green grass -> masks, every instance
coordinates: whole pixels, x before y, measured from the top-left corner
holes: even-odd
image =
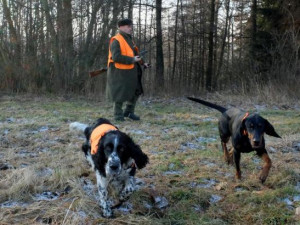
[[[274,165],[265,184],[259,182],[258,177],[262,164],[261,160],[253,153],[243,154],[241,160],[242,180],[235,180],[235,168],[224,163],[217,127],[217,120],[219,113],[183,99],[166,99],[151,101],[139,101],[136,112],[143,119],[138,122],[125,121],[116,125],[122,130],[128,133],[150,158],[150,162],[145,169],[137,172],[137,176],[145,182],[145,186],[133,194],[129,201],[132,205],[131,213],[127,214],[116,212],[116,219],[105,219],[100,216],[100,210],[92,194],[88,194],[83,188],[85,184],[82,179],[86,179],[95,185],[95,174],[91,171],[80,150],[84,136],[69,131],[69,123],[74,122],[91,123],[99,117],[112,118],[112,104],[78,98],[67,98],[52,96],[44,97],[20,96],[4,96],[0,98],[0,111],[0,164],[10,163],[15,169],[0,170],[0,204],[8,201],[25,202],[26,206],[18,205],[0,210],[1,224],[39,224],[42,218],[45,222],[50,218],[53,224],[96,224],[217,224],[299,224],[299,218],[296,218],[294,208],[288,207],[283,200],[300,194],[295,188],[300,179],[299,152],[293,151],[291,147],[292,141],[300,141],[300,113],[296,110],[285,110],[266,107],[260,114],[270,121],[283,139],[279,139],[266,136],[267,142],[267,151],[271,147],[276,150],[269,153]],[[49,201],[35,201],[33,196],[44,191],[57,192],[61,194],[60,199]],[[168,206],[160,210],[154,203],[154,197],[164,197],[168,202]],[[51,174],[39,175],[44,168],[50,169]],[[218,196],[222,199],[214,203],[210,201],[212,196]],[[34,156],[18,154],[23,151],[36,154]],[[203,187],[209,181],[216,182],[207,188]],[[300,202],[293,202],[293,207],[299,206]],[[66,188],[70,189],[69,193],[62,194]],[[95,186],[90,191],[97,194]],[[255,108],[249,103],[249,109]],[[165,174],[173,170],[174,174]],[[48,128],[41,131],[42,126]],[[144,133],[133,132],[139,130]]]

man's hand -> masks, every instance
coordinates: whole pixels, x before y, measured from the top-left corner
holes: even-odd
[[[152,65],[148,63],[144,63],[143,65],[145,69],[152,67],[150,66]]]
[[[138,62],[141,61],[141,57],[139,56],[134,56],[134,62]]]

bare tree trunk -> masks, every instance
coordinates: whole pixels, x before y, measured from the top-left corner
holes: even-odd
[[[187,70],[187,61],[188,57],[187,48],[187,43],[186,38],[187,40],[185,21],[185,16],[183,4],[183,0],[181,0],[180,3],[180,9],[181,17],[180,15],[181,20],[182,32],[180,44],[181,48],[181,55],[180,59],[181,59],[180,63],[181,65],[180,78],[179,80],[181,85],[184,87],[186,86],[187,76],[188,71]]]
[[[37,50],[37,45],[38,47],[37,41],[31,41],[34,40],[38,40],[38,33],[37,29],[34,24],[37,22],[38,17],[36,17],[37,13],[34,14],[34,10],[39,11],[38,7],[33,7],[32,0],[30,0],[26,3],[28,3],[28,7],[26,15],[25,28],[26,40],[25,53],[23,56],[23,61],[27,68],[26,71],[23,72],[25,76],[29,77],[30,78],[25,80],[27,80],[26,85],[29,88],[36,88],[37,84],[37,82],[39,79],[38,59]],[[40,84],[39,87],[41,86]]]
[[[195,47],[195,43],[196,41],[194,37],[192,37],[191,44],[191,54],[189,62],[188,71],[188,82],[187,80],[188,86],[188,90],[190,90],[193,91],[193,89],[191,90],[191,86],[193,88],[194,85],[193,86],[194,82],[192,80],[193,71],[193,67],[195,60],[194,61]],[[195,16],[196,8],[194,5],[193,9],[192,22],[192,34],[196,33],[195,32],[195,25],[196,27],[195,20]]]
[[[252,60],[255,60],[256,56],[255,53],[256,52],[255,47],[256,43],[257,25],[257,20],[256,22],[257,14],[257,0],[252,0],[251,15],[252,28],[251,35],[251,42],[250,51],[250,55],[252,58]]]
[[[205,70],[205,60],[206,62],[205,54],[206,50],[205,35],[205,27],[206,25],[204,13],[202,13],[205,9],[205,2],[202,0],[200,2],[200,15],[199,34],[199,62],[197,68],[197,77],[196,84],[197,90],[201,90],[205,86],[204,82]]]
[[[137,46],[139,46],[140,48],[141,44],[141,34],[142,36],[141,28],[142,24],[141,26],[141,10],[142,12],[141,5],[141,0],[139,0],[138,13],[139,17],[138,18],[138,35]]]
[[[147,28],[148,14],[148,10],[147,3],[148,5],[148,0],[147,0],[146,5],[145,13],[144,24],[144,32],[143,30],[144,37],[143,41],[144,45],[143,48],[146,49],[147,37]]]
[[[175,19],[175,26],[174,30],[175,28],[174,35],[174,46],[173,61],[173,65],[171,79],[171,83],[173,86],[174,80],[176,67],[177,59],[177,35],[178,23],[179,7],[179,0],[177,0],[176,10]]]
[[[61,66],[59,83],[63,89],[67,92],[68,88],[72,88],[73,74],[73,57],[74,53],[73,44],[73,40],[72,17],[72,11],[71,0],[57,0],[57,32],[59,43],[59,50]]]
[[[7,65],[9,69],[8,72],[11,77],[10,78],[11,82],[10,83],[11,88],[15,91],[20,91],[21,88],[22,90],[22,80],[21,82],[20,77],[18,74],[18,70],[22,70],[21,67],[21,42],[17,32],[17,30],[13,23],[10,10],[8,7],[7,2],[6,0],[2,0],[3,10],[4,16],[8,23],[8,27],[10,35],[9,34],[10,40],[10,46],[12,47],[11,51],[12,53],[11,58],[15,59],[11,62],[9,62],[10,64],[9,66]]]
[[[152,65],[153,53],[153,49],[151,39],[150,38],[149,44],[149,59],[150,57],[149,63],[151,63]],[[155,76],[149,77],[151,76],[146,76],[148,77],[144,77],[147,78],[148,84],[148,85],[153,88],[151,88],[151,92],[153,92],[154,87],[153,82],[154,84],[154,80],[155,79],[151,78]],[[151,10],[151,17],[149,26],[152,27],[153,27],[154,22],[155,24],[154,17],[154,7],[152,7]],[[151,38],[153,36],[152,31],[154,29],[150,29],[149,33],[149,37]]]
[[[161,16],[162,4],[162,0],[156,0],[156,46],[156,72],[155,76],[156,82],[155,80],[156,90],[162,91],[160,90],[164,89],[164,61],[163,48],[162,33]]]
[[[213,68],[213,60],[214,42],[214,28],[215,10],[215,0],[211,0],[210,17],[209,36],[209,48],[208,63],[206,75],[206,88],[208,91],[212,91],[212,86]]]
[[[103,19],[103,23],[100,38],[97,40],[96,47],[91,49],[91,57],[89,61],[89,66],[93,65],[97,55],[100,52],[105,52],[108,56],[109,36],[110,34],[115,35],[117,31],[117,27],[118,17],[120,13],[122,7],[119,6],[118,1],[119,0],[112,0],[114,1],[109,1],[106,6],[102,9]],[[107,58],[103,56],[100,62],[102,65],[106,63],[107,62]],[[112,17],[110,21],[111,12],[107,9],[111,7],[111,3],[113,9],[112,13]]]
[[[167,50],[168,48],[167,53],[168,51],[167,56],[167,79],[168,81],[167,90],[169,90],[169,86],[172,86],[171,79],[170,80],[171,74],[171,37],[170,32],[171,34],[170,30],[171,24],[170,20],[170,16],[168,13],[168,21],[167,26],[168,24],[167,40]]]
[[[226,11],[225,26],[224,31],[221,42],[222,43],[218,66],[216,76],[219,78],[223,63],[224,57],[225,48],[226,44],[226,40],[228,31],[229,15],[229,12],[230,0],[226,0],[226,6],[225,4]],[[228,53],[229,55],[229,52]]]
[[[47,29],[50,35],[51,43],[51,47],[54,60],[54,74],[55,84],[59,85],[58,88],[60,85],[59,77],[60,75],[60,59],[59,52],[58,37],[56,31],[55,31],[53,22],[51,18],[50,12],[49,5],[47,0],[41,0],[42,10],[43,8],[46,18]],[[50,89],[52,88],[50,87],[49,87]],[[51,86],[53,85],[52,83]]]
[[[64,48],[65,56],[64,54],[63,66],[65,75],[67,78],[67,86],[65,86],[65,89],[69,88],[68,87],[73,89],[72,86],[74,86],[73,82],[72,82],[74,78],[73,70],[74,66],[74,42],[73,38],[72,17],[72,5],[71,0],[63,0],[64,20],[63,43],[62,47]]]
[[[240,4],[241,4],[240,8],[241,12],[240,13],[240,24],[239,45],[240,49],[239,50],[239,59],[240,61],[242,57],[243,43],[242,39],[244,30],[243,29],[243,23],[244,7],[244,0],[242,0]]]
[[[47,54],[46,50],[45,35],[43,30],[44,18],[44,13],[40,8],[38,4],[36,4],[35,7],[35,20],[38,21],[36,28],[36,39],[38,40],[36,44],[36,50],[41,55],[36,55],[37,59],[37,75],[35,79],[36,87],[39,89],[43,87],[43,85],[48,86],[49,79],[49,75],[48,77],[50,69],[49,64],[46,59],[46,54]]]
[[[131,19],[133,18],[133,9],[134,1],[136,0],[129,0],[128,3],[128,18]]]
[[[218,37],[218,17],[219,7],[220,9],[221,4],[219,0],[216,0],[215,12],[214,27],[214,42],[213,59],[213,71],[212,86],[212,90],[216,90],[217,88],[218,81],[219,77],[217,75],[216,70],[217,72],[217,67],[216,67],[218,64],[217,55],[217,51],[219,46],[218,45],[219,42]]]
[[[11,45],[13,45],[15,53],[14,57],[17,57],[14,59],[19,60],[20,60],[21,56],[21,45],[19,37],[18,37],[16,28],[13,23],[13,19],[12,21],[10,10],[7,5],[7,0],[2,0],[3,10],[5,18],[7,21],[9,26],[10,40]]]
[[[99,10],[103,3],[103,0],[98,0],[100,1],[96,1],[95,5],[93,5],[87,30],[87,33],[83,48],[80,52],[79,55],[79,62],[78,85],[78,89],[81,90],[84,88],[84,84],[86,75],[91,65],[91,60],[90,45],[94,42],[92,41],[93,35],[93,30],[96,23],[96,16]]]

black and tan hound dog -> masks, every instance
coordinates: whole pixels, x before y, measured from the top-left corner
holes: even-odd
[[[236,176],[239,180],[241,178],[240,161],[241,153],[246,153],[256,151],[257,155],[264,161],[264,164],[261,172],[259,176],[260,181],[264,183],[269,173],[272,163],[270,158],[265,148],[264,133],[274,137],[281,138],[276,132],[274,128],[269,121],[265,119],[258,114],[257,113],[251,114],[248,113],[236,108],[231,108],[227,109],[221,106],[196,98],[188,97],[188,99],[202,104],[206,106],[217,110],[221,112],[222,114],[218,122],[219,133],[221,140],[222,148],[224,152],[224,156],[227,163],[229,164],[234,162],[236,169]],[[226,143],[228,142],[230,137],[232,142],[233,148],[230,152],[227,149]]]

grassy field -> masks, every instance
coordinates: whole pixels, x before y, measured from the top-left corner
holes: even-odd
[[[299,147],[292,147],[300,143],[300,115],[299,102],[291,105],[268,105],[249,101],[243,105],[238,101],[227,102],[226,99],[214,99],[216,103],[226,106],[232,104],[252,112],[257,111],[271,122],[282,139],[266,136],[267,149],[273,162],[269,177],[263,186],[257,178],[263,162],[253,153],[243,154],[241,162],[242,180],[235,180],[235,167],[224,164],[217,128],[218,112],[181,98],[173,99],[141,99],[138,104],[137,113],[143,119],[138,122],[126,121],[115,124],[123,131],[129,134],[149,156],[150,162],[147,167],[137,173],[138,181],[141,187],[131,197],[128,202],[115,211],[115,219],[105,219],[100,216],[100,210],[96,202],[97,190],[95,184],[95,175],[90,169],[80,149],[84,139],[82,134],[69,130],[69,123],[76,121],[89,124],[99,117],[112,118],[111,104],[78,98],[17,96],[7,96],[0,97],[0,224],[147,224],[217,224],[300,224],[300,220],[295,215],[295,209],[300,206],[300,166]]]

